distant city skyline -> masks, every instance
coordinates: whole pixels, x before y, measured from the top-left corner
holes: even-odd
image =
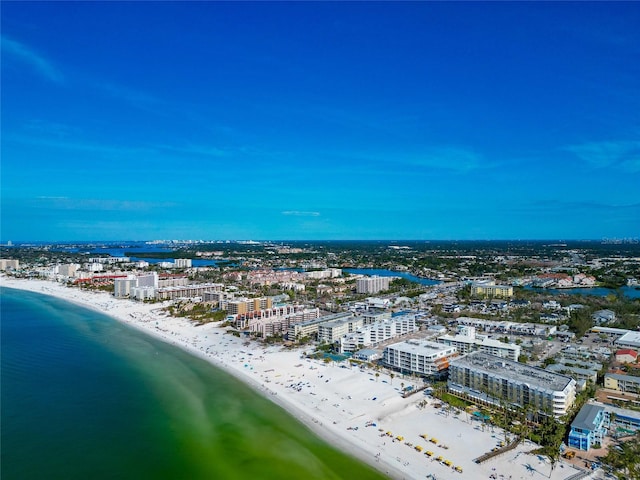
[[[640,234],[640,3],[630,2],[2,2],[2,85],[0,242],[97,240],[206,239],[301,240],[348,239],[457,240],[638,238]]]

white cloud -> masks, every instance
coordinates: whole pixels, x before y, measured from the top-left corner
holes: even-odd
[[[56,83],[62,83],[64,80],[62,73],[48,60],[22,43],[15,41],[3,36],[1,42],[3,52],[25,63],[35,70],[35,71],[49,80]]]
[[[564,149],[572,153],[595,168],[617,168],[631,172],[640,172],[640,141],[631,140],[633,141],[615,141],[593,142],[569,146]]]

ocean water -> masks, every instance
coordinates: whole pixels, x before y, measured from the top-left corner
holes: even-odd
[[[333,479],[351,478],[378,479],[385,478],[373,469],[331,447],[281,409],[225,373],[177,348],[146,336],[101,314],[48,296],[2,288],[0,325],[1,385],[0,475],[3,480],[56,479]]]

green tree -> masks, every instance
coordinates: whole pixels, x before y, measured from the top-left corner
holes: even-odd
[[[637,461],[640,456],[640,430],[633,439],[619,443],[609,449],[608,453],[603,459],[603,463],[611,468],[613,474],[622,479],[635,480],[640,479],[640,462]]]

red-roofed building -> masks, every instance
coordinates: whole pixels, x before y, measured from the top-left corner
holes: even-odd
[[[636,351],[629,349],[622,349],[615,352],[616,361],[622,363],[636,363],[638,359],[638,354]]]

